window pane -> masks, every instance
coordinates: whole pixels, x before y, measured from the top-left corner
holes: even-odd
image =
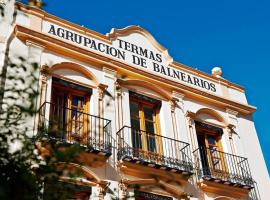
[[[72,96],[72,107],[78,108],[82,108],[84,103],[84,98],[79,96]]]
[[[133,129],[140,130],[141,128],[140,129],[140,124],[139,119],[134,119],[133,117],[131,120],[131,126]]]
[[[147,134],[146,136],[147,142],[148,151],[155,152],[156,152],[156,140],[155,135],[151,134]]]
[[[215,137],[209,136],[208,137],[208,144],[211,145],[216,145],[216,141]]]
[[[139,105],[138,104],[134,102],[130,102],[130,110],[131,116],[135,116],[139,118]]]
[[[154,111],[152,108],[144,106],[143,110],[144,108],[144,113],[145,119],[147,119],[153,121]]]
[[[154,122],[153,124],[153,122],[145,121],[145,127],[146,125],[145,129],[146,127],[146,132],[149,134],[155,134]]]

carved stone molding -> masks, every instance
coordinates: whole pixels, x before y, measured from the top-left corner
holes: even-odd
[[[184,100],[183,100],[185,95],[184,94],[173,91],[172,94],[172,96],[176,103],[176,106],[182,110],[184,113]]]
[[[45,64],[46,65],[42,65],[40,69],[40,71],[41,75],[47,78],[50,74],[49,70],[49,66]]]
[[[98,200],[104,200],[105,192],[104,186],[103,188],[101,185],[98,185],[97,189],[98,193]]]
[[[115,88],[116,94],[117,96],[121,96],[121,86],[118,80],[116,81],[115,82]]]
[[[229,139],[232,139],[232,136],[235,131],[233,129],[236,127],[234,125],[230,124],[226,127],[227,134],[228,132]]]
[[[99,101],[102,101],[105,93],[105,91],[108,86],[104,84],[99,84],[98,87],[98,97]]]
[[[192,111],[187,111],[187,113],[185,115],[186,118],[189,126],[191,127],[193,124],[193,119],[195,119],[195,113],[191,112]]]
[[[238,114],[238,112],[227,108],[226,111],[228,114],[236,117]]]
[[[34,42],[30,40],[26,40],[26,45],[30,47],[30,46],[43,50],[46,48],[44,46],[38,43]]]
[[[125,183],[121,182],[120,184],[119,182],[119,199],[122,200],[126,199],[127,197],[127,185]]]
[[[177,105],[175,100],[173,98],[171,101],[170,99],[170,104],[171,112],[174,113],[175,111],[175,109]]]

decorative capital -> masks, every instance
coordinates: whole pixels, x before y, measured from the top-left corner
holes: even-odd
[[[103,200],[104,199],[105,191],[104,187],[103,187],[100,185],[99,184],[97,188],[98,194],[98,199]]]
[[[188,116],[189,117],[185,117],[187,118],[188,125],[191,127],[193,123],[193,122],[192,118]]]
[[[232,136],[234,132],[233,128],[234,130],[235,126],[231,124],[229,124],[226,128],[227,132],[229,136],[229,139],[232,139]]]
[[[193,125],[193,118],[194,120],[196,116],[195,113],[191,112],[192,111],[187,111],[185,115],[186,118],[188,122],[188,125],[191,126]]]
[[[104,91],[105,91],[107,87],[104,86],[106,85],[100,84],[98,86],[98,98],[100,102],[103,98],[104,96]]]
[[[47,79],[49,75],[50,74],[48,65],[42,65],[40,69],[41,77],[42,84],[45,85],[47,83]]]
[[[117,96],[121,96],[121,86],[118,80],[116,80],[115,83],[115,88]]]
[[[44,65],[42,65],[40,69],[40,71],[42,75],[46,75],[46,76],[50,74],[49,70],[49,66],[46,64]]]
[[[176,105],[176,101],[173,99],[171,100],[170,101],[171,112],[174,113],[175,111]]]
[[[120,183],[119,184],[119,199],[126,199],[127,195],[127,185],[122,182]]]
[[[101,101],[103,99],[104,95],[104,91],[102,89],[98,88],[98,99]]]

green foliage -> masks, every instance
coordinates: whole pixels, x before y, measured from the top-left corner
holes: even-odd
[[[12,62],[10,58],[8,58],[8,50],[6,54],[5,66],[3,66],[1,77],[0,97],[0,177],[0,199],[36,199],[38,198],[41,185],[41,177],[37,176],[32,169],[41,162],[41,158],[37,155],[33,141],[27,134],[30,131],[27,125],[29,119],[34,116],[36,108],[36,101],[38,94],[36,86],[38,81],[34,74],[37,69],[37,63],[29,64],[23,57],[14,58],[15,62]]]

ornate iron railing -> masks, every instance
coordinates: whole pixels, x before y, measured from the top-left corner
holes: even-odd
[[[214,148],[207,148],[201,147],[194,151],[195,167],[197,171],[198,178],[202,178],[208,180],[213,180],[216,182],[221,182],[228,185],[232,185],[250,189],[254,187],[254,181],[251,174],[247,158],[242,157],[227,153],[221,152]]]
[[[72,109],[52,103],[46,102],[39,109],[38,136],[39,137],[46,137],[47,139],[54,140],[65,143],[74,144],[78,144],[85,147],[89,148],[92,150],[102,152],[107,155],[111,155],[112,152],[111,147],[111,121],[103,118],[85,113],[75,109]]]
[[[144,131],[135,129],[127,126],[123,126],[117,133],[118,141],[118,159],[132,162],[139,163],[153,167],[171,171],[180,172],[184,174],[192,174],[193,168],[191,157],[190,144],[183,142],[170,138],[159,135],[148,133]]]

